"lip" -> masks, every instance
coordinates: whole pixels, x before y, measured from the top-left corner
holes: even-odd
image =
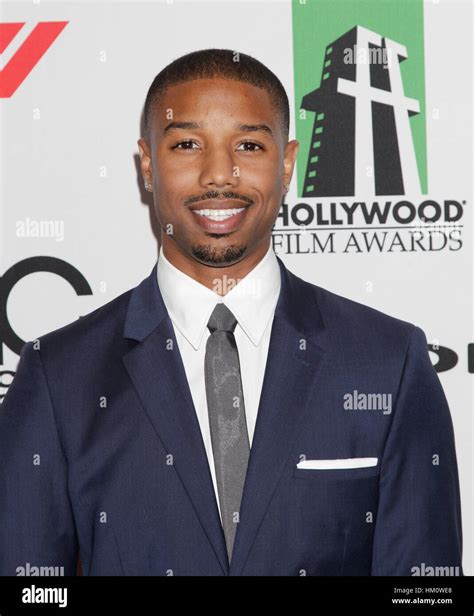
[[[219,233],[226,234],[234,231],[239,227],[246,216],[250,205],[239,202],[233,202],[230,200],[209,200],[199,203],[199,206],[191,209],[192,216],[199,225],[205,230],[211,233]],[[239,208],[244,208],[242,212],[234,215],[223,221],[213,221],[201,215],[195,213],[195,210],[207,209],[212,210],[217,210],[236,209]]]

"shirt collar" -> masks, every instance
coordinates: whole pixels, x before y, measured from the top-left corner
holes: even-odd
[[[167,259],[161,245],[157,267],[157,276],[159,288],[169,315],[174,324],[193,347],[198,351],[210,317],[217,303],[222,302],[230,309],[237,319],[239,325],[255,346],[259,344],[270,319],[274,313],[281,287],[280,269],[271,244],[266,254],[252,270],[223,296],[215,292],[178,269]]]

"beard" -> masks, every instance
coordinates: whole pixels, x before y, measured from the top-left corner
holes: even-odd
[[[245,253],[248,247],[244,245],[232,245],[221,248],[209,245],[193,245],[191,250],[194,257],[201,262],[214,266],[230,265],[239,261]],[[220,233],[217,237],[224,237]]]

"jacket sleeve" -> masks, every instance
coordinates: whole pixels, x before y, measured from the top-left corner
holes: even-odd
[[[39,352],[30,341],[23,347],[17,372],[0,407],[0,576],[13,576],[21,574],[21,568],[34,567],[64,567],[62,575],[76,575],[77,541],[72,510],[68,492],[68,465],[57,431],[53,408]]]
[[[420,574],[429,567],[438,567],[438,575],[462,575],[462,533],[459,485],[453,426],[447,401],[438,377],[429,357],[426,336],[420,328],[414,327],[408,347],[392,423],[385,445],[381,466],[379,502],[376,520],[372,566],[372,575],[385,576],[408,576]]]

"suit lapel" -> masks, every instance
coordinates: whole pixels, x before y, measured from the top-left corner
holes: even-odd
[[[241,575],[253,543],[289,456],[298,424],[311,397],[325,350],[315,341],[322,342],[323,325],[312,288],[306,283],[289,272],[279,258],[282,286],[274,318],[264,379],[240,512],[240,520],[235,540],[229,575]]]
[[[140,341],[137,345],[123,357],[123,362],[138,395],[156,433],[167,453],[173,455],[173,465],[192,503],[224,573],[228,574],[229,566],[224,537],[205,449],[199,424],[172,325],[158,289],[155,266],[150,277],[142,282],[132,293],[125,325],[125,337]]]
[[[232,560],[229,568],[225,542],[210,471],[199,424],[172,325],[159,290],[156,277],[156,264],[149,277],[132,291],[125,323],[124,337],[139,342],[122,358],[129,376],[156,433],[167,453],[173,455],[174,467],[190,499],[225,574],[240,575],[244,567],[259,528],[289,456],[298,423],[310,398],[325,350],[321,347],[323,326],[312,287],[288,271],[281,260],[277,257],[280,268],[281,290],[275,312],[263,385],[240,512],[240,521],[235,541]],[[170,340],[174,350],[169,350]]]

